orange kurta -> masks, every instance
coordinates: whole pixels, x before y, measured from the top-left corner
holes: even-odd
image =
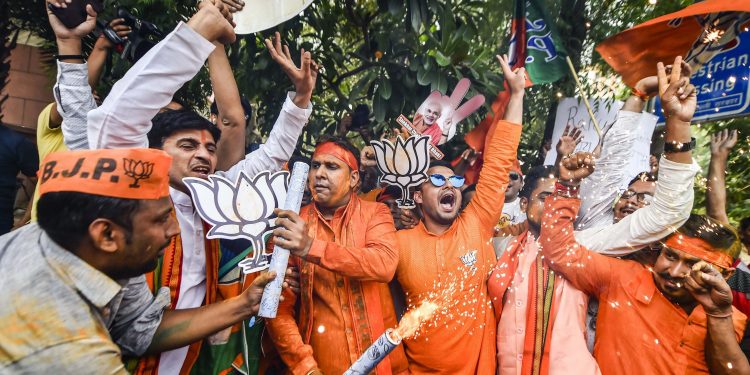
[[[496,366],[496,325],[487,289],[487,279],[496,261],[491,241],[494,227],[500,218],[504,200],[504,192],[508,182],[508,173],[516,157],[516,152],[521,133],[521,125],[501,121],[486,151],[484,165],[481,171],[474,198],[446,232],[439,235],[430,233],[422,222],[412,229],[397,232],[400,254],[397,277],[407,296],[407,303],[411,306],[419,305],[426,295],[455,281],[459,283],[454,299],[459,302],[452,311],[453,318],[440,315],[437,325],[426,326],[416,338],[404,340],[410,372],[415,373],[436,372],[449,374],[494,374]]]
[[[300,215],[308,224],[314,241],[309,253],[304,259],[290,257],[290,264],[299,266],[301,295],[299,310],[295,311],[296,296],[287,291],[279,307],[277,318],[268,320],[268,330],[282,358],[293,374],[305,374],[313,368],[319,368],[326,374],[343,374],[387,328],[396,326],[396,319],[388,283],[393,278],[398,260],[394,225],[389,209],[384,204],[364,201],[353,195],[348,205],[336,211],[332,220],[324,220],[314,203],[302,208]],[[403,349],[398,346],[377,368],[377,375],[395,374],[406,371],[407,367]]]
[[[594,355],[603,374],[709,374],[705,355],[705,345],[707,333],[707,318],[701,306],[694,308],[691,314],[671,302],[657,289],[651,272],[637,262],[612,258],[587,250],[576,242],[573,233],[573,221],[577,215],[580,203],[578,199],[555,197],[546,198],[545,210],[539,242],[544,254],[554,271],[559,272],[577,288],[600,299]],[[738,342],[744,333],[747,317],[733,307],[733,321]]]

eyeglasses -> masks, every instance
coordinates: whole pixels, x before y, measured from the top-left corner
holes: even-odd
[[[465,178],[462,176],[455,175],[447,177],[441,174],[430,174],[430,180],[433,185],[437,187],[441,187],[446,184],[446,180],[450,183],[452,187],[457,188],[461,188],[465,183]]]
[[[646,193],[638,193],[630,189],[628,189],[621,195],[621,199],[628,200],[636,196],[636,199],[639,204],[648,205],[653,201],[653,195]]]
[[[509,175],[509,177],[510,179],[515,181],[520,179],[521,177],[518,173],[514,172],[510,172]]]

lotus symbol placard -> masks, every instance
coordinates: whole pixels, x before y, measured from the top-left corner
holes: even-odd
[[[269,256],[265,254],[265,246],[264,235],[272,230],[275,225],[274,208],[280,208],[286,198],[289,172],[284,171],[273,173],[265,171],[255,176],[252,180],[242,172],[235,183],[221,176],[211,175],[207,180],[191,177],[182,179],[191,193],[195,207],[202,219],[212,226],[206,236],[211,239],[216,238],[232,239],[245,238],[253,243],[253,257],[243,260],[239,264],[245,274],[261,271],[269,267]]]
[[[405,140],[397,136],[395,144],[388,140],[378,141],[374,140],[370,142],[374,149],[378,167],[382,174],[380,181],[392,185],[400,187],[402,192],[402,197],[396,201],[400,208],[415,208],[415,203],[409,196],[409,187],[417,186],[427,180],[427,171],[430,163],[429,152],[430,136],[411,136]]]

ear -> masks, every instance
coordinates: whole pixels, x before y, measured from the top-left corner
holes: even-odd
[[[413,198],[416,203],[421,204],[423,203],[423,198],[422,193],[420,190],[413,192]]]
[[[526,212],[528,208],[528,199],[524,197],[520,197],[520,203],[519,201],[520,206],[520,210],[523,212]]]
[[[351,189],[355,189],[358,185],[360,181],[360,171],[358,170],[352,170],[350,174],[350,187]]]
[[[125,234],[122,228],[111,221],[106,219],[97,219],[89,225],[89,235],[95,248],[108,253],[113,253],[120,249],[124,245],[125,239]]]

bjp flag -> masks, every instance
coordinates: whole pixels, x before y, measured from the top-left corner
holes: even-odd
[[[656,18],[622,32],[607,39],[595,48],[604,59],[622,78],[628,86],[633,87],[640,79],[655,74],[657,62],[670,63],[677,56],[682,56],[695,72],[717,53],[732,46],[738,34],[746,30],[750,24],[750,0],[706,0],[687,7],[679,11]]]
[[[566,52],[554,24],[550,22],[543,8],[537,0],[514,0],[514,17],[511,24],[509,43],[509,63],[513,69],[524,67],[527,73],[527,87],[537,83],[549,83],[554,82],[567,74],[568,70],[565,60]],[[483,151],[486,140],[490,139],[496,123],[502,120],[510,95],[506,84],[504,90],[500,92],[491,105],[492,114],[487,116],[484,120],[465,136],[466,143],[477,152]]]

